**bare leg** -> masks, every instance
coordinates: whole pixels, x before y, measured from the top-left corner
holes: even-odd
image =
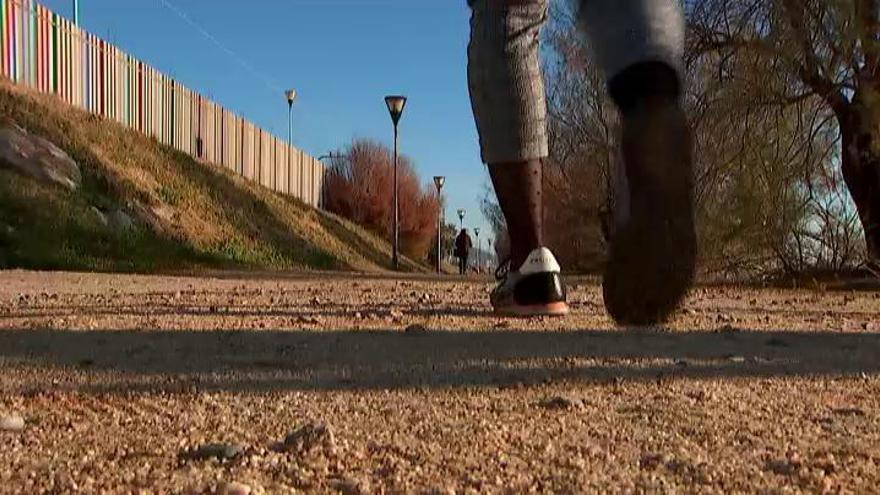
[[[543,231],[542,164],[539,159],[514,163],[489,164],[489,172],[502,210],[506,219],[511,246],[510,258],[512,266],[521,266],[531,251],[544,246]]]
[[[471,42],[469,48],[469,81],[475,116],[477,121],[483,158],[488,167],[500,206],[506,218],[511,244],[511,264],[516,267],[524,262],[529,253],[543,245],[542,161],[548,154],[546,130],[546,105],[538,55],[540,29],[546,18],[546,0],[472,0]]]
[[[539,60],[540,29],[547,17],[547,0],[470,0],[472,12],[468,70],[472,104],[479,134],[483,161],[487,164],[507,225],[511,243],[510,270],[493,292],[491,300],[496,312],[507,315],[527,316],[542,315],[562,315],[568,312],[565,289],[560,276],[560,268],[552,253],[543,246],[543,221],[542,172],[543,160],[548,154],[545,95]]]

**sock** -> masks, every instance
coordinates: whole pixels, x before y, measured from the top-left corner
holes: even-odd
[[[609,93],[625,117],[637,108],[639,104],[646,101],[679,101],[681,92],[681,84],[677,72],[667,64],[660,62],[642,62],[627,68],[612,78],[609,82]]]

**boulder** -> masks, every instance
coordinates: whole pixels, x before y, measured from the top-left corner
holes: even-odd
[[[73,191],[79,188],[82,178],[80,169],[77,163],[62,150],[49,141],[39,136],[32,134],[9,120],[0,124],[0,169],[6,169],[45,183],[56,184],[69,190]]]
[[[91,206],[91,210],[95,217],[95,218],[102,226],[107,227],[109,226],[109,221],[105,213],[95,206]]]
[[[114,210],[106,215],[109,224],[115,231],[132,231],[135,227],[135,222],[130,215],[121,210]]]

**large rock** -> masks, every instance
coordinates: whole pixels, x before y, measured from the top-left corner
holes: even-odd
[[[109,221],[106,214],[101,210],[95,206],[91,206],[90,209],[93,214],[95,218],[102,226],[107,227],[109,226]]]
[[[75,190],[80,186],[82,178],[80,169],[77,163],[62,150],[49,141],[39,136],[31,134],[13,122],[7,121],[0,123],[0,168],[14,171],[28,177],[47,183],[57,184],[69,190]]]
[[[328,424],[314,422],[316,423],[309,423],[299,428],[287,436],[284,440],[281,446],[281,450],[288,452],[302,454],[308,454],[316,450],[321,450],[326,454],[332,454],[335,450],[335,438],[331,428]]]
[[[118,231],[132,231],[135,227],[135,221],[125,212],[121,210],[116,210],[107,214],[106,217],[109,225]]]

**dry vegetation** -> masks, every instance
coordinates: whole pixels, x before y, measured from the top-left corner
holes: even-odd
[[[324,186],[324,197],[327,210],[350,220],[385,238],[392,236],[393,159],[390,149],[376,142],[367,140],[355,140],[344,152],[342,157],[336,159],[328,171]],[[401,251],[415,260],[426,260],[436,238],[438,207],[437,195],[432,185],[422,186],[411,159],[404,156],[399,159],[398,179]]]
[[[880,21],[876,2],[869,0],[813,0],[802,2],[779,0],[694,0],[685,2],[688,25],[685,102],[695,133],[697,221],[703,272],[735,277],[827,271],[837,272],[876,265],[880,257],[880,135]],[[546,166],[547,230],[551,243],[566,266],[576,270],[596,270],[603,262],[605,248],[599,218],[612,202],[613,177],[620,165],[617,153],[618,114],[605,91],[605,80],[593,61],[587,42],[578,33],[568,3],[557,2],[544,37],[549,54],[545,69],[550,112],[551,157]]]
[[[0,170],[0,248],[0,267],[18,267],[60,269],[136,270],[141,271],[203,267],[230,267],[284,269],[333,269],[378,270],[386,267],[389,256],[388,244],[352,223],[306,206],[297,200],[274,193],[224,169],[197,161],[138,133],[66,105],[51,96],[41,95],[4,82],[0,83],[0,114],[34,133],[42,135],[69,153],[81,166],[84,179],[82,188],[73,194]],[[137,219],[133,230],[115,231],[102,225],[92,207],[105,211],[120,209]],[[406,261],[406,268],[419,271],[419,266]]]

